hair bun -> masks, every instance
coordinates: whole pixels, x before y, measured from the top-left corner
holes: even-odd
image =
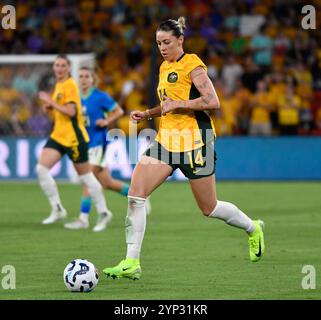
[[[177,21],[178,24],[181,29],[181,30],[183,34],[186,28],[186,21],[185,17],[181,16],[180,16]]]

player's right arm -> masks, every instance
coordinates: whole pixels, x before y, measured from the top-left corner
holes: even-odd
[[[39,99],[42,100],[44,104],[55,109],[64,114],[72,118],[73,117],[76,115],[76,106],[74,102],[70,102],[65,104],[66,105],[60,105],[53,100],[52,99],[49,95],[49,94],[43,91],[42,91],[40,92],[39,93]]]
[[[99,119],[96,121],[96,125],[102,128],[105,127],[107,127],[112,123],[119,119],[124,113],[123,109],[117,104],[116,103],[116,107],[110,112],[110,114],[107,119]]]

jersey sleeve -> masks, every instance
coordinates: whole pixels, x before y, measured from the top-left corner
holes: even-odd
[[[206,72],[207,70],[207,68],[203,61],[195,54],[191,54],[189,60],[186,65],[186,70],[187,74],[190,74],[194,69],[198,67],[202,67]]]
[[[116,107],[117,106],[117,102],[111,97],[108,94],[104,93],[103,93],[101,97],[101,105],[105,111],[109,112],[113,111]]]
[[[78,102],[80,97],[77,85],[75,81],[69,81],[65,83],[64,92],[65,97],[64,98],[65,104],[72,102],[77,103],[77,100]]]

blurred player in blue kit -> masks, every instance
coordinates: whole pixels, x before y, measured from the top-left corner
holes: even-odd
[[[86,67],[82,67],[79,72],[79,82],[81,94],[82,112],[84,123],[90,139],[88,153],[90,166],[92,171],[101,184],[104,189],[108,189],[116,191],[125,196],[128,194],[129,185],[122,181],[113,179],[107,167],[107,160],[106,154],[108,141],[107,140],[107,130],[108,126],[122,116],[124,112],[117,102],[112,99],[108,94],[96,88],[96,75],[94,71]],[[72,222],[65,224],[65,228],[70,229],[84,229],[89,227],[89,216],[92,200],[86,187],[84,187],[81,202],[81,212],[79,218]],[[96,226],[92,230],[98,232],[104,230],[112,218],[112,214],[109,210],[106,214],[99,216]]]

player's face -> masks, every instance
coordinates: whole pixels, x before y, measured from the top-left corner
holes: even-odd
[[[90,72],[91,71],[85,70],[80,70],[79,75],[79,83],[82,90],[83,90],[87,89],[93,85],[93,78]]]
[[[67,79],[69,75],[70,71],[70,67],[68,63],[65,59],[59,58],[57,58],[54,63],[53,68],[54,73],[58,81],[60,80]]]
[[[177,57],[181,52],[182,48],[183,38],[182,36],[178,38],[170,31],[169,32],[165,31],[158,31],[156,34],[156,41],[161,54],[164,59],[165,60],[170,61],[174,61],[179,57]]]

